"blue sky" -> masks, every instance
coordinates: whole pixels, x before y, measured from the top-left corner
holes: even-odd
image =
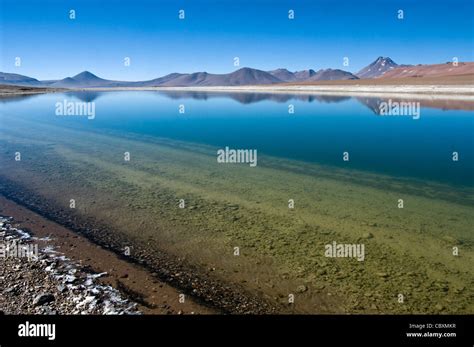
[[[474,34],[473,11],[473,0],[374,0],[370,1],[290,0],[191,0],[118,1],[68,0],[0,0],[2,8],[0,13],[1,37],[0,71],[19,73],[41,79],[56,79],[74,75],[86,69],[104,78],[123,80],[147,80],[172,72],[206,71],[216,73],[225,73],[235,70],[232,59],[238,55],[241,65],[267,70],[283,67],[292,70],[328,68],[338,68],[356,72],[379,56],[390,56],[395,62],[409,64],[446,62],[457,56],[460,61],[473,61]],[[179,9],[185,9],[186,20],[178,20]],[[76,10],[76,20],[69,20],[69,9]],[[295,20],[288,20],[289,9],[295,10]],[[397,19],[398,9],[404,10],[404,20]],[[131,66],[125,67],[123,63],[126,56],[131,58]],[[15,66],[15,57],[22,57],[21,67]],[[349,58],[349,67],[342,66],[344,56]]]

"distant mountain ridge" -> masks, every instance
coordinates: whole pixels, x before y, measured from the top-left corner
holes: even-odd
[[[283,83],[292,83],[343,80],[371,79],[376,78],[390,78],[400,76],[409,75],[412,70],[422,71],[424,75],[430,75],[430,71],[439,70],[441,65],[418,65],[414,67],[410,65],[398,65],[391,58],[380,56],[373,62],[362,69],[356,74],[338,69],[321,69],[317,71],[311,69],[292,72],[284,68],[266,71],[245,67],[226,74],[214,74],[206,72],[182,73],[173,73],[157,78],[145,81],[138,81],[134,82],[109,80],[101,78],[88,71],[84,71],[74,76],[58,80],[41,81],[34,78],[18,74],[0,72],[0,84],[37,87],[74,88],[135,87],[183,87],[206,86],[233,86],[256,85],[265,85]],[[441,73],[449,74],[454,68],[443,68]],[[463,69],[470,72],[471,66],[465,67],[461,64],[474,64],[472,63],[459,63]],[[410,70],[403,69],[410,67]]]
[[[362,79],[369,78],[373,78],[378,77],[395,68],[399,67],[399,65],[395,63],[392,59],[388,57],[384,57],[380,56],[373,62],[359,71],[356,76]]]
[[[317,81],[338,80],[348,80],[359,79],[358,77],[349,72],[343,70],[337,69],[322,69],[317,71],[314,75],[309,78],[308,81]]]
[[[212,74],[205,72],[199,72],[188,74],[171,74],[154,80],[143,82],[135,82],[143,86],[171,86],[175,87],[182,86],[230,86],[247,85],[266,84],[281,83],[281,80],[267,72],[260,70],[248,68],[242,68],[240,69],[228,74]]]
[[[26,76],[18,74],[0,72],[0,84],[22,85],[31,86],[40,86],[42,85],[40,81],[31,77]]]
[[[269,73],[278,78],[284,82],[301,82],[314,81],[337,80],[358,79],[358,77],[349,72],[343,70],[337,69],[322,69],[315,71],[311,69],[307,70],[297,71],[293,73],[285,69],[279,69],[275,70],[269,71]]]

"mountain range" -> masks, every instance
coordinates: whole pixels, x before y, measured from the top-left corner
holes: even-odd
[[[358,77],[348,72],[340,70],[327,69],[318,71],[310,70],[291,72],[285,69],[280,69],[272,71],[263,71],[246,67],[227,74],[213,74],[205,72],[198,72],[186,74],[174,73],[151,80],[134,82],[118,81],[103,79],[87,71],[82,72],[75,76],[53,81],[40,81],[31,77],[7,73],[0,73],[0,84],[6,84],[26,86],[43,86],[59,88],[82,88],[105,87],[142,87],[165,86],[170,87],[193,86],[230,86],[253,85],[272,84],[289,82],[352,79],[358,79]]]
[[[0,84],[21,86],[38,87],[71,88],[93,88],[116,87],[179,87],[202,86],[231,86],[254,85],[263,85],[283,83],[297,83],[301,82],[308,83],[322,81],[371,79],[406,74],[406,68],[411,65],[398,65],[388,57],[378,57],[376,60],[355,74],[339,69],[321,69],[317,71],[311,69],[292,72],[283,68],[266,71],[245,67],[227,74],[214,74],[206,72],[184,73],[173,73],[151,80],[134,82],[109,80],[101,78],[88,71],[82,72],[74,76],[58,80],[41,81],[34,78],[17,74],[0,72]],[[425,69],[429,71],[429,65],[422,65]],[[420,68],[414,69],[418,71]]]

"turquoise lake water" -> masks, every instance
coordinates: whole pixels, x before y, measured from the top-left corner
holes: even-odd
[[[371,172],[470,187],[474,185],[474,111],[452,110],[421,106],[420,119],[415,119],[411,116],[381,116],[374,111],[381,100],[364,98],[270,94],[150,92],[123,91],[119,92],[81,92],[58,94],[48,94],[2,100],[0,104],[1,113],[0,123],[14,121],[15,117],[96,132],[130,133],[210,145],[216,148],[257,149],[259,154],[286,158],[346,168],[349,164],[341,159],[344,152],[349,152],[351,168]],[[95,117],[91,120],[84,116],[55,116],[55,103],[65,101],[72,102],[95,102]],[[459,161],[452,161],[452,152],[459,152]],[[288,105],[294,105],[294,114],[288,112]],[[185,106],[185,113],[179,113],[180,104]]]

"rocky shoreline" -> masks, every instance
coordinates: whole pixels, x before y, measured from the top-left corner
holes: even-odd
[[[265,314],[284,313],[286,308],[275,306],[264,299],[248,293],[242,288],[236,285],[231,286],[216,279],[211,275],[187,262],[183,259],[175,258],[163,252],[150,252],[145,245],[131,241],[101,225],[91,220],[84,220],[75,215],[71,215],[61,208],[55,208],[51,203],[42,200],[32,192],[28,191],[10,181],[3,179],[0,183],[0,190],[4,197],[31,210],[47,219],[55,222],[83,236],[93,243],[105,249],[113,252],[122,259],[141,266],[149,271],[160,280],[176,288],[186,295],[188,295],[201,304],[223,314]],[[129,256],[124,256],[123,249],[133,244],[134,252]]]
[[[0,269],[0,286],[3,290],[0,295],[0,312],[4,314],[138,314],[137,304],[124,297],[119,291],[110,286],[98,283],[98,279],[103,276],[107,276],[107,273],[97,273],[73,261],[53,248],[48,238],[35,238],[24,230],[13,227],[11,218],[0,216],[0,241],[1,245],[0,254],[2,265]],[[21,253],[20,249],[29,250]]]

